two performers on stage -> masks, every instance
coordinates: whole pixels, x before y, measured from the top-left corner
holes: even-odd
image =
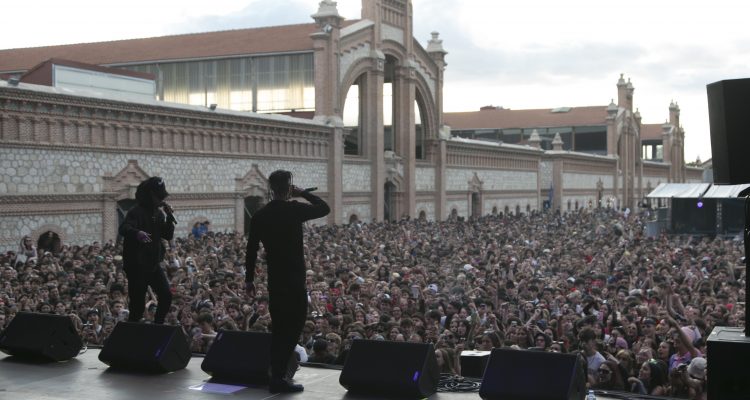
[[[269,388],[272,393],[303,391],[302,385],[294,384],[286,379],[288,362],[292,356],[306,320],[307,310],[307,290],[305,280],[305,266],[303,248],[303,222],[326,216],[330,211],[329,206],[319,197],[292,184],[292,173],[278,169],[269,176],[269,182],[272,200],[252,216],[246,259],[246,293],[250,299],[254,299],[255,291],[254,282],[257,256],[260,242],[264,245],[268,274],[269,307],[272,319],[271,378]],[[172,240],[176,222],[171,207],[164,202],[168,194],[163,180],[157,176],[144,181],[138,186],[136,194],[137,206],[130,210],[119,230],[124,239],[123,262],[128,281],[128,293],[130,300],[130,310],[129,321],[136,322],[141,320],[144,312],[146,291],[149,285],[155,293],[158,302],[154,323],[162,324],[171,305],[172,298],[167,278],[160,265],[165,252],[161,239]],[[309,204],[290,200],[296,197],[303,197]]]

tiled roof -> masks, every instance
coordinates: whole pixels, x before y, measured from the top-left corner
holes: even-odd
[[[554,109],[540,109],[518,110],[491,108],[473,112],[462,112],[444,113],[444,122],[455,130],[478,129],[497,129],[543,127],[583,126],[606,125],[607,106],[591,106],[589,107],[574,107],[565,112],[553,112]]]
[[[641,140],[655,140],[662,141],[662,134],[663,130],[662,128],[662,124],[642,124],[641,127],[640,134]]]
[[[313,51],[313,43],[309,35],[320,29],[313,23],[232,30],[113,41],[14,49],[0,50],[0,71],[25,71],[50,58],[59,58],[97,65],[107,65],[158,61],[224,57],[253,54]],[[344,21],[345,27],[358,21]]]

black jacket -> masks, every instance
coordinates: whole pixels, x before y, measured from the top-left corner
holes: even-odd
[[[320,218],[330,213],[330,208],[322,199],[308,192],[303,192],[301,196],[312,204],[308,204],[295,201],[273,200],[254,214],[251,220],[249,240],[247,245],[246,262],[246,282],[254,282],[256,258],[259,247],[261,241],[266,252],[268,271],[268,282],[271,292],[276,288],[294,291],[298,290],[305,291],[305,268],[303,248],[303,234],[302,223],[308,220]]]
[[[156,207],[151,200],[150,193],[142,191],[140,186],[136,195],[137,205],[128,211],[124,221],[119,228],[119,232],[124,238],[123,261],[123,267],[125,271],[154,271],[159,267],[159,263],[163,260],[165,252],[162,239],[171,240],[174,235],[174,225],[166,220],[165,214]],[[140,243],[136,237],[138,231],[143,231],[151,235],[151,243]]]

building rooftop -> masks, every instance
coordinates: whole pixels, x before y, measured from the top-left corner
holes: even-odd
[[[662,141],[663,124],[641,124],[640,136],[642,141],[645,140]]]
[[[518,110],[490,107],[483,107],[480,111],[466,112],[444,112],[444,122],[454,130],[481,129],[500,129],[546,127],[606,125],[607,106],[589,106],[587,107],[563,107],[552,109],[538,109]]]
[[[0,72],[19,72],[28,70],[50,58],[59,58],[97,65],[113,65],[147,63],[193,59],[228,57],[255,54],[313,51],[313,42],[310,35],[319,29],[315,23],[242,29],[112,41],[0,50]],[[344,26],[349,26],[358,20],[344,21]]]

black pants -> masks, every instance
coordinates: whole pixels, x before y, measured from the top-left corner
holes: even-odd
[[[164,271],[160,268],[152,271],[132,270],[126,271],[126,275],[128,280],[129,314],[128,322],[137,322],[142,319],[145,309],[145,296],[147,291],[147,287],[150,286],[157,297],[157,308],[154,320],[155,323],[163,324],[172,302],[172,294],[170,290],[170,286]]]
[[[307,312],[307,295],[306,291],[292,292],[270,288],[269,293],[269,309],[272,321],[271,368],[271,377],[275,379],[283,379],[287,373],[288,365],[305,324]]]

